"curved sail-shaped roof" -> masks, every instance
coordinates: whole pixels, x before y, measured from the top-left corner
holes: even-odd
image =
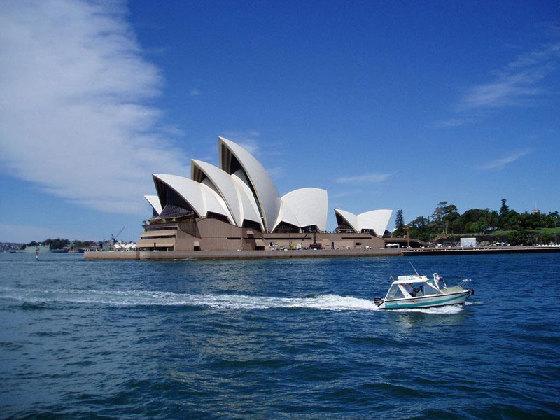
[[[281,223],[286,223],[298,227],[302,227],[302,226],[297,215],[286,202],[282,199],[280,210],[276,221],[273,230]]]
[[[241,168],[245,174],[255,198],[264,226],[267,231],[272,231],[275,222],[280,208],[280,201],[277,190],[271,178],[259,161],[250,152],[234,142],[219,136],[221,168],[230,175],[234,173]]]
[[[351,226],[354,231],[359,232],[362,230],[359,228],[358,219],[356,215],[350,212],[339,209],[335,209],[335,214],[340,217],[350,226]]]
[[[159,199],[157,195],[145,195],[144,197],[151,206],[157,215],[161,214],[162,208],[162,207]]]
[[[356,215],[350,212],[338,209],[335,209],[335,213],[350,225],[356,232],[360,232],[363,230],[373,230],[378,236],[382,236],[387,228],[393,211],[389,209],[380,209],[366,212]]]
[[[205,209],[206,213],[204,214],[207,216],[209,212],[221,215],[226,217],[230,223],[234,224],[234,221],[229,211],[225,202],[222,198],[214,189],[203,182],[199,184],[201,189],[204,201]]]
[[[200,184],[188,178],[180,176],[168,174],[154,174],[153,176],[159,198],[162,208],[165,208],[167,202],[167,198],[164,189],[158,187],[158,182],[162,183],[173,190],[189,204],[199,217],[203,217],[206,215],[206,211],[204,201]]]
[[[246,220],[254,222],[260,225],[262,230],[264,230],[262,223],[262,219],[259,212],[258,207],[253,194],[246,182],[242,180],[240,176],[244,176],[239,171],[231,175],[232,180],[233,180],[239,196],[241,204],[242,214],[242,220],[245,221]]]
[[[317,188],[301,188],[290,192],[284,195],[281,199],[281,208],[275,226],[282,222],[288,223],[298,227],[315,226],[323,232],[326,228],[328,213],[328,194],[326,190]]]
[[[376,210],[365,212],[358,215],[358,222],[360,226],[360,230],[365,229],[373,229],[378,236],[382,236],[387,228],[392,214],[392,210],[388,209],[380,209]]]
[[[201,182],[206,178],[209,179],[216,192],[220,195],[228,209],[236,225],[241,226],[243,225],[242,210],[240,200],[235,184],[231,176],[221,169],[209,163],[198,160],[191,160],[191,176],[194,181]]]
[[[206,217],[208,212],[211,212],[222,215],[232,222],[233,220],[222,198],[211,188],[203,183],[196,182],[188,178],[180,176],[167,174],[154,174],[153,176],[161,206],[165,208],[167,201],[167,197],[166,188],[169,188],[175,192],[197,213],[198,217]]]

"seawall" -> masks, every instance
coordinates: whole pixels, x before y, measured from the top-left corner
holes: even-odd
[[[281,259],[304,258],[333,258],[356,257],[403,256],[434,255],[455,255],[521,253],[545,253],[560,252],[560,246],[551,247],[525,246],[508,246],[510,247],[466,248],[421,248],[409,249],[399,248],[361,249],[342,249],[267,251],[96,251],[86,252],[84,256],[85,260],[205,260],[244,259]]]
[[[401,249],[390,249],[382,248],[380,249],[352,249],[334,250],[330,249],[318,250],[298,250],[276,251],[122,251],[96,251],[86,252],[84,256],[86,260],[185,260],[192,259],[201,260],[224,259],[280,259],[303,258],[324,258],[347,257],[358,257],[389,256],[402,255]]]
[[[404,249],[402,250],[402,254],[407,256],[418,255],[459,255],[482,254],[526,253],[549,253],[560,252],[560,246],[506,246],[504,247],[486,247],[464,248],[426,248]]]

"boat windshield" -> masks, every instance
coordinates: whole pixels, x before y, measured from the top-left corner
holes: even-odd
[[[423,282],[421,283],[411,283],[404,285],[411,296],[415,297],[420,296],[439,294],[439,291],[428,282]]]
[[[390,288],[388,292],[387,291],[386,299],[398,299],[403,298],[405,297],[401,290],[398,286],[397,284],[393,284]]]
[[[398,299],[403,298],[418,297],[428,295],[435,295],[441,293],[434,287],[426,282],[412,282],[408,283],[402,283],[392,284],[388,292],[387,291],[386,299]]]

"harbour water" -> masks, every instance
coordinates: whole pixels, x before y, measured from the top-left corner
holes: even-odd
[[[480,417],[560,416],[560,254],[475,255],[330,259],[220,261],[84,261],[80,255],[41,254],[39,261],[27,254],[0,254],[0,416],[143,416],[164,417],[233,416],[260,417],[303,416]],[[384,295],[390,283],[389,277],[411,272],[409,260],[423,273],[441,272],[450,285],[466,279],[466,286],[477,291],[467,306],[393,312],[378,310],[372,302],[373,295]]]

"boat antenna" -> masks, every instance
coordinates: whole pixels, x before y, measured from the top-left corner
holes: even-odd
[[[420,275],[411,261],[408,261],[409,263],[412,267],[417,276],[421,276]]]

